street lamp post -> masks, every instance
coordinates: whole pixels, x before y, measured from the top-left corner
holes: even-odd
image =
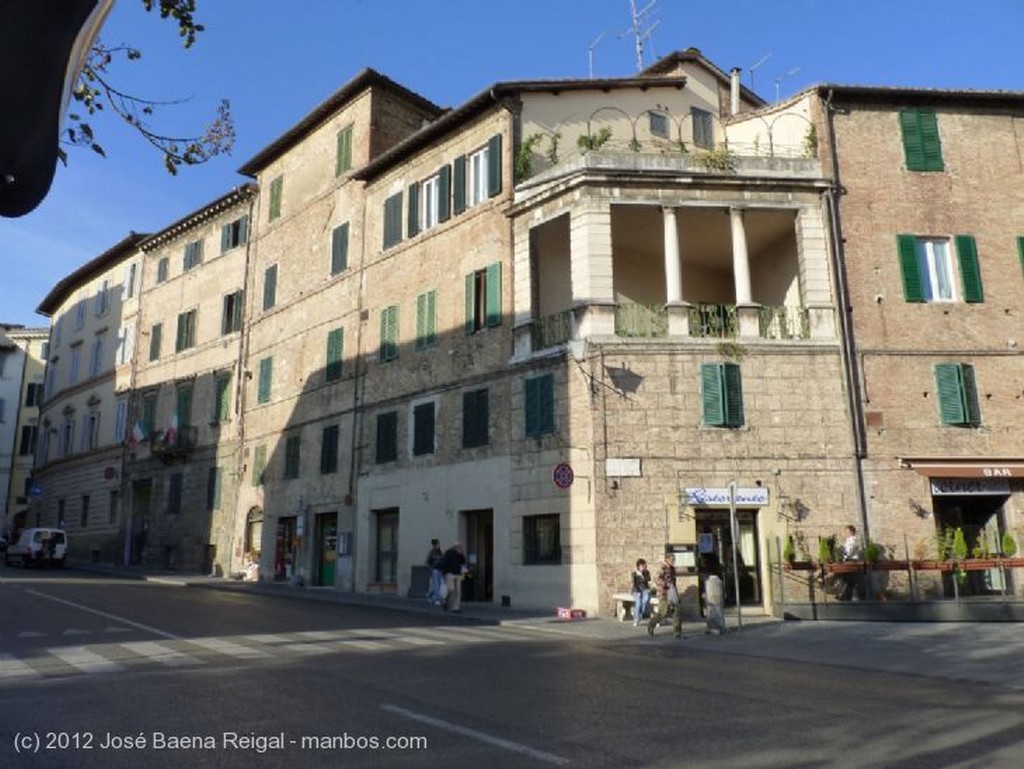
[[[734,480],[729,483],[729,499],[730,525],[732,545],[732,559],[734,584],[738,629],[742,630],[742,616],[740,602],[740,585],[738,569],[738,555],[737,551],[738,533],[736,510],[736,497],[737,481]]]

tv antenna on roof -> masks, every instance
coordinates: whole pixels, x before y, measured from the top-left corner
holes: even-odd
[[[802,68],[798,66],[793,68],[784,74],[779,76],[775,80],[775,100],[777,103],[780,99],[780,84],[785,80],[797,74]]]
[[[607,33],[603,31],[588,47],[588,66],[589,78],[593,79],[594,75],[593,68],[593,54],[596,47],[602,40]]]
[[[772,54],[771,51],[763,56],[755,63],[748,68],[748,71],[750,75],[750,86],[751,90],[754,90],[754,75],[756,70],[771,58]]]
[[[660,24],[660,20],[652,20],[658,0],[653,0],[641,9],[637,10],[636,0],[630,0],[631,10],[631,25],[619,37],[624,37],[631,34],[634,38],[637,61],[637,71],[641,72],[643,68],[643,50],[644,42],[650,38],[656,27]],[[654,22],[646,26],[650,22]]]

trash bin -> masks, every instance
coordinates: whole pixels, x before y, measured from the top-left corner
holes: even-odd
[[[705,585],[706,603],[707,608],[706,623],[707,632],[716,632],[720,634],[725,633],[724,604],[724,583],[718,575],[712,575],[707,578]]]

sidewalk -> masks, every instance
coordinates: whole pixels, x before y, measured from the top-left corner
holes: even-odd
[[[445,613],[428,603],[425,598],[411,598],[404,595],[343,592],[329,587],[305,587],[273,582],[248,582],[198,574],[153,569],[145,567],[71,561],[68,567],[82,571],[158,583],[218,590],[248,592],[293,599],[314,600],[347,605],[442,616],[450,620],[525,627],[557,636],[577,638],[581,640],[610,641],[648,640],[644,625],[635,628],[631,622],[607,618],[559,619],[553,606],[549,611],[504,607],[493,603],[463,602],[461,611],[457,614]],[[685,638],[705,635],[706,627],[704,621],[683,622],[683,634]],[[775,618],[762,616],[752,617],[743,616],[744,625],[781,622]],[[672,632],[668,626],[656,630],[655,641],[673,641]],[[727,616],[727,625],[730,631],[735,629],[735,617]]]

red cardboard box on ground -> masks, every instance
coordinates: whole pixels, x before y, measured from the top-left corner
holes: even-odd
[[[562,607],[557,607],[557,616],[562,619],[569,619],[571,620],[582,619],[586,617],[586,611],[579,609],[574,609]]]

